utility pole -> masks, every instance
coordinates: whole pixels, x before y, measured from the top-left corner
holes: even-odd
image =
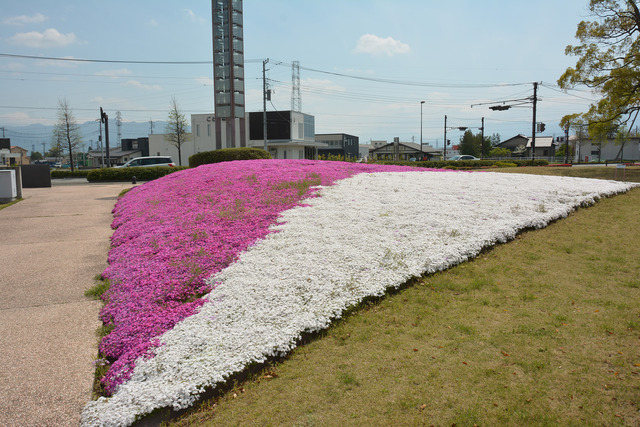
[[[532,153],[531,157],[532,161],[532,166],[535,162],[535,147],[536,135],[535,137],[536,129],[536,119],[537,97],[537,92],[538,82],[533,83],[534,88],[533,97],[533,108],[532,131],[532,140],[531,147]]]
[[[266,105],[267,97],[266,72],[266,65],[269,60],[268,58],[263,61],[263,71],[262,69],[263,77],[263,130],[264,150],[268,152],[267,141],[267,128]]]
[[[103,149],[102,126],[102,119],[98,119],[99,127],[99,138],[98,138],[101,157],[101,168],[105,167],[104,166],[104,153]]]
[[[565,164],[569,163],[568,162],[569,150],[569,126],[568,124],[565,128]]]
[[[103,110],[100,106],[101,121],[106,124],[105,125],[105,132],[106,142],[105,146],[106,152],[106,159],[107,167],[110,167],[110,152],[109,135],[108,120],[108,116]]]
[[[423,142],[423,129],[422,125],[423,111],[423,106],[425,102],[423,99],[420,104],[421,107],[420,112],[421,113],[420,118],[420,152],[421,156],[420,161],[424,161],[424,155],[422,150]]]
[[[484,117],[482,117],[481,122],[481,129],[480,127],[481,133],[481,158],[482,160],[485,156],[484,149]]]
[[[444,143],[443,145],[444,149],[443,160],[446,160],[446,156],[447,138],[447,117],[445,114],[444,119]]]

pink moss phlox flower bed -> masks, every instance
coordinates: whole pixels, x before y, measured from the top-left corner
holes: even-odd
[[[178,172],[134,188],[117,203],[114,209],[112,245],[108,259],[109,266],[102,275],[111,281],[111,286],[104,296],[106,304],[101,313],[101,319],[111,331],[100,343],[100,352],[114,362],[103,380],[107,392],[112,393],[118,385],[128,380],[138,358],[142,356],[150,357],[150,350],[158,344],[154,338],[173,328],[177,323],[195,313],[204,301],[201,297],[211,291],[205,280],[230,265],[248,247],[271,232],[270,226],[276,223],[280,213],[297,205],[302,199],[315,196],[315,185],[328,186],[339,180],[361,173],[416,170],[408,167],[302,160],[255,160],[205,165],[195,169]]]

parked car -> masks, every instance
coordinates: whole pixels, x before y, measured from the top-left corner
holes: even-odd
[[[115,166],[120,168],[129,167],[156,167],[160,166],[171,167],[175,167],[176,165],[170,156],[150,156],[146,157],[138,157],[130,160],[124,164],[120,166]]]
[[[457,161],[462,160],[481,160],[471,155],[454,155],[456,156],[452,156],[449,160]]]

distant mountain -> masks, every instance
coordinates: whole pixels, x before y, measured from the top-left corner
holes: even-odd
[[[10,125],[4,126],[4,137],[11,139],[11,145],[15,145],[31,151],[43,152],[43,144],[45,144],[44,152],[50,148],[54,125],[31,124],[24,126],[16,126]],[[121,129],[121,139],[147,137],[150,132],[150,122],[122,122]],[[97,147],[100,130],[99,123],[95,121],[89,121],[79,125],[83,138],[85,149]],[[109,119],[109,135],[110,145],[113,147],[119,146],[118,141],[118,131],[115,120]],[[153,121],[153,134],[164,133],[167,123],[166,121]],[[106,140],[104,125],[102,125],[103,141]]]

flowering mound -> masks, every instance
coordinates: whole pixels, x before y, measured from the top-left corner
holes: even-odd
[[[410,170],[402,167],[365,165],[333,162],[291,161],[274,160],[235,162],[206,165],[196,169],[176,173],[134,189],[118,202],[114,210],[112,245],[108,260],[109,266],[102,275],[113,283],[104,297],[107,303],[101,313],[101,319],[108,328],[114,328],[100,343],[101,354],[114,361],[103,381],[107,392],[111,392],[129,377],[137,359],[142,356],[151,356],[150,350],[159,343],[154,338],[169,330],[178,322],[195,313],[205,300],[200,298],[211,290],[207,278],[231,264],[243,250],[271,232],[269,228],[282,212],[293,207],[302,199],[313,195],[312,186],[327,185],[357,173],[373,171]]]
[[[382,295],[387,288],[399,286],[412,276],[441,270],[477,255],[483,248],[513,238],[521,228],[539,228],[600,197],[628,190],[629,184],[600,180],[491,173],[448,173],[394,169],[342,163],[301,161],[259,161],[212,165],[171,175],[132,191],[117,207],[109,274],[114,283],[105,312],[110,312],[116,328],[129,328],[132,334],[121,340],[129,349],[128,370],[116,377],[113,396],[89,403],[83,414],[84,425],[127,425],[157,408],[170,406],[177,410],[191,405],[200,393],[253,363],[291,350],[303,333],[321,330],[348,308],[368,296]],[[149,267],[160,271],[134,272],[126,260],[148,258]],[[145,310],[166,310],[160,326],[147,320]],[[197,265],[203,273],[179,273],[178,265]],[[117,248],[137,240],[147,242],[116,255]],[[162,255],[155,258],[135,252],[152,249]],[[145,220],[126,232],[120,230],[143,216]],[[304,206],[298,202],[302,196],[321,196],[304,199]],[[136,274],[141,278],[133,285],[130,278]],[[315,190],[309,185],[323,185]]]

